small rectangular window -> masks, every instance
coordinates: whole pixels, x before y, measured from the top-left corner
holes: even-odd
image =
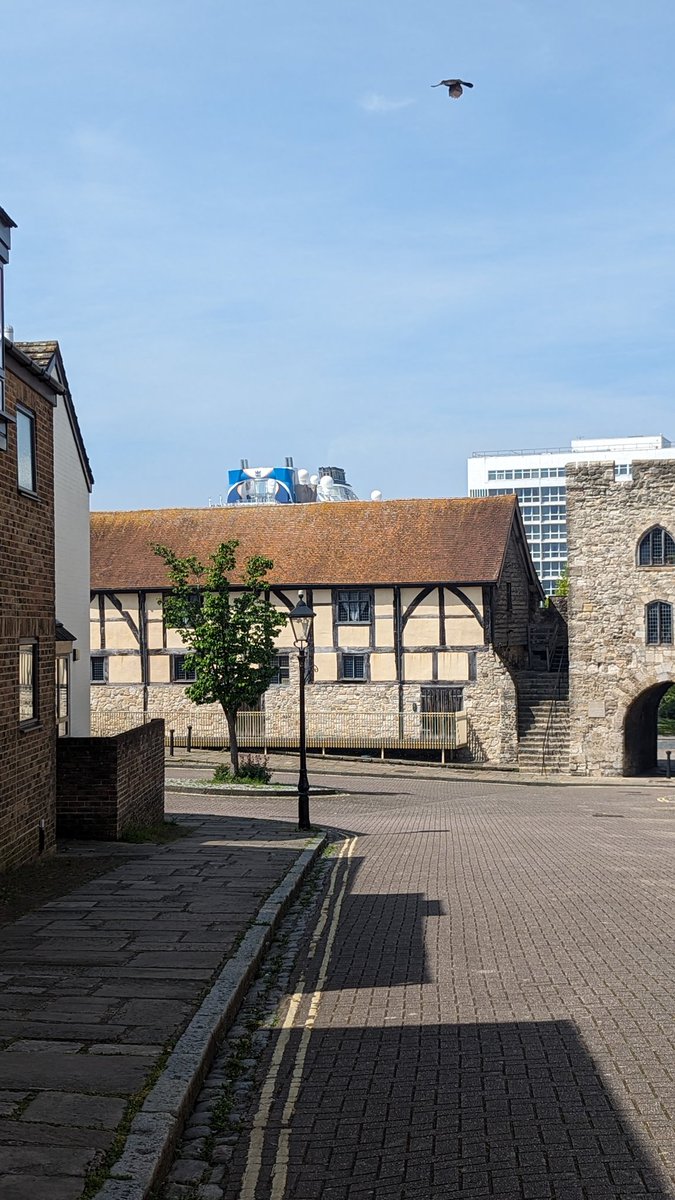
[[[24,724],[35,721],[38,717],[38,699],[37,690],[38,668],[38,646],[36,641],[24,643],[19,646],[19,723]]]
[[[274,661],[274,672],[271,679],[271,684],[284,684],[289,682],[290,672],[290,660],[288,654],[276,654]]]
[[[337,594],[337,621],[341,624],[370,624],[371,618],[371,599],[370,592],[365,590],[340,590]]]
[[[108,678],[107,665],[107,657],[100,655],[91,655],[90,662],[90,678],[92,683],[106,683]]]
[[[69,657],[65,655],[59,655],[56,660],[56,713],[57,733],[59,737],[68,735],[69,721]]]
[[[37,485],[36,471],[35,415],[26,410],[17,408],[16,417],[17,457],[17,473],[18,487],[23,491],[35,494]]]
[[[183,654],[175,654],[171,656],[171,678],[172,682],[194,682],[196,678],[196,670],[192,656]]]
[[[346,680],[365,680],[366,676],[366,660],[365,655],[349,654],[342,655],[342,678]]]

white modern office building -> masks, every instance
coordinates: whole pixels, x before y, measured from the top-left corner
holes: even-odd
[[[534,564],[547,595],[552,594],[567,562],[566,489],[566,464],[571,463],[613,460],[617,480],[630,480],[633,460],[675,458],[675,445],[661,435],[623,438],[599,439],[574,439],[568,448],[519,450],[496,452],[474,452],[468,462],[468,495],[472,497],[515,493],[518,497]]]

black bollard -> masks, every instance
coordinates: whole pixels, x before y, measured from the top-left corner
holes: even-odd
[[[188,724],[187,730],[186,749],[188,753],[191,752],[192,746],[192,726]]]
[[[671,777],[671,750],[665,750],[666,758],[666,775],[669,780]]]
[[[174,729],[170,729],[169,734],[169,748],[170,756],[174,757]]]

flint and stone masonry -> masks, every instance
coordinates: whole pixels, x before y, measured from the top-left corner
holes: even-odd
[[[672,611],[675,606],[675,564],[665,562],[654,565],[640,565],[639,543],[654,529],[662,529],[675,538],[675,461],[645,461],[633,463],[632,481],[615,480],[614,462],[569,466],[567,473],[569,588],[570,722],[570,770],[583,775],[634,775],[655,769],[656,760],[656,719],[658,706],[666,690],[675,682],[675,647],[672,640]],[[671,607],[671,625],[657,631],[658,641],[648,642],[647,607],[656,602]]]

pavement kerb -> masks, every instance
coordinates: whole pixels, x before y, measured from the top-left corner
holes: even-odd
[[[109,1177],[95,1195],[94,1200],[146,1200],[169,1166],[183,1126],[214,1057],[219,1039],[232,1022],[282,918],[299,892],[308,873],[327,841],[325,833],[312,838],[281,882],[261,907],[233,956],[227,960],[211,989],[171,1052],[160,1076],[133,1120],[121,1155],[111,1167]]]
[[[458,766],[454,764],[416,764],[418,769],[400,771],[378,770],[376,762],[363,762],[363,773],[353,770],[342,773],[346,784],[339,789],[327,789],[311,785],[311,795],[339,795],[362,790],[348,783],[351,774],[359,778],[368,776],[384,779],[438,780],[439,776],[449,781],[483,784],[490,783],[510,784],[522,786],[577,787],[638,787],[661,788],[675,785],[675,774],[670,780],[666,775],[650,776],[587,776],[558,774],[538,774],[521,771],[516,766]],[[165,767],[204,769],[219,765],[214,761],[189,762],[178,757],[167,757]],[[165,790],[192,792],[205,790],[200,786],[190,786],[166,780]],[[262,788],[248,789],[246,794],[287,796],[287,790],[278,788],[266,793]],[[318,774],[340,774],[339,770],[331,770],[326,766],[319,767],[310,760],[308,769]],[[330,760],[320,759],[321,764],[328,762],[358,764],[358,760],[332,755]],[[208,786],[208,793],[217,789],[213,786]],[[396,760],[385,760],[396,766]],[[297,787],[291,791],[297,795]],[[279,768],[283,773],[287,768]]]
[[[197,780],[192,783],[181,783],[166,779],[164,787],[166,792],[182,793],[207,792],[219,795],[236,796],[278,797],[280,798],[297,797],[298,793],[297,786],[281,785],[275,787],[255,786],[248,786],[244,784],[206,784],[202,781]],[[311,788],[311,795],[326,795],[333,796],[341,794],[342,789],[330,788],[320,786]]]

